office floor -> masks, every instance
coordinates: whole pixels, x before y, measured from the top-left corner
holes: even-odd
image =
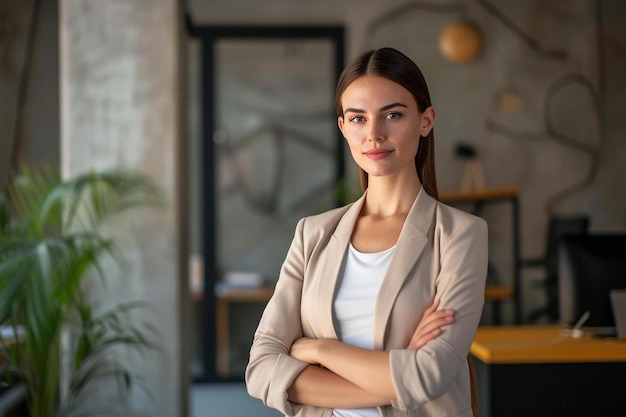
[[[216,384],[193,384],[190,388],[190,417],[283,417],[280,413],[275,410],[265,407],[261,401],[249,396],[243,383],[218,383]]]

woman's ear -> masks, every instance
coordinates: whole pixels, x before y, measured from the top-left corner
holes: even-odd
[[[342,116],[338,116],[337,120],[338,124],[338,126],[344,137],[345,139],[344,129],[343,131],[344,121],[344,117]]]
[[[430,106],[423,112],[422,117],[422,124],[420,132],[420,135],[426,137],[431,131],[434,125],[436,117],[436,112],[434,107]]]

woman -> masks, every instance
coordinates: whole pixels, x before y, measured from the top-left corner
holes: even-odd
[[[472,416],[469,367],[466,358],[482,312],[487,263],[487,229],[484,220],[438,202],[434,165],[433,125],[436,117],[422,73],[410,59],[394,49],[384,48],[366,53],[352,61],[341,74],[335,95],[338,124],[360,169],[363,197],[350,205],[300,220],[274,292],[256,331],[246,375],[248,393],[287,415],[340,417],[391,416]]]

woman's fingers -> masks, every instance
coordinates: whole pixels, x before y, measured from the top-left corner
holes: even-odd
[[[418,334],[414,336],[407,348],[410,349],[416,350],[421,348],[425,345],[430,341],[440,336],[442,332],[441,328],[437,328],[433,330],[428,332]]]
[[[422,319],[423,319],[429,315],[436,311],[440,304],[440,300],[436,300],[432,305],[425,310],[424,314]]]
[[[437,318],[438,314],[437,309],[440,303],[439,300],[438,300],[426,309],[419,324],[418,323],[418,328],[422,327],[428,323],[430,321]]]
[[[453,323],[449,320],[443,320],[440,322],[436,322],[432,324],[434,325],[424,329],[423,328],[420,332],[416,332],[413,336],[411,341],[408,347],[410,349],[418,349],[424,346],[429,341],[434,339],[439,336],[442,332],[441,327]]]
[[[452,322],[454,318],[454,311],[449,309],[447,310],[442,310],[435,312],[424,318],[422,320],[418,326],[419,331],[427,332],[434,329],[442,326]]]
[[[441,328],[454,322],[454,311],[450,309],[442,310],[437,310],[440,304],[440,300],[436,300],[425,312],[413,335],[410,343],[408,347],[410,349],[418,349],[425,345],[429,341],[434,339],[440,335],[442,331]]]

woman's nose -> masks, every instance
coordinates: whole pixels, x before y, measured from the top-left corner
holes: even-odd
[[[375,142],[384,140],[386,135],[384,126],[381,121],[372,121],[369,125],[368,134],[368,138],[367,136],[368,141],[371,141]]]

